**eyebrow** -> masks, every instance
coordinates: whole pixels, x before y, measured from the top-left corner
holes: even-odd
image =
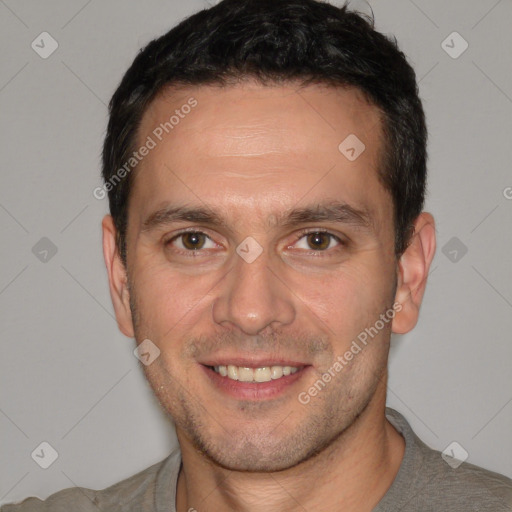
[[[288,228],[308,223],[323,222],[332,222],[350,225],[368,230],[373,229],[374,225],[373,218],[367,209],[357,208],[347,203],[339,201],[332,201],[327,203],[317,203],[279,213],[274,215],[275,225],[282,226]],[[228,219],[219,212],[207,207],[179,206],[170,205],[156,211],[148,216],[143,222],[141,232],[147,232],[152,231],[170,224],[178,222],[185,222],[200,223],[215,226],[221,225],[225,226],[229,225]]]

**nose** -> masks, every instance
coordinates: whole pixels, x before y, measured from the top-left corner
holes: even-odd
[[[283,279],[279,278],[279,272],[269,267],[269,259],[264,251],[256,260],[249,263],[237,255],[234,266],[224,279],[219,290],[219,294],[214,301],[212,309],[213,319],[216,323],[225,327],[235,327],[248,335],[256,335],[270,326],[274,328],[282,327],[293,322],[297,313],[293,303],[293,293],[285,284]]]

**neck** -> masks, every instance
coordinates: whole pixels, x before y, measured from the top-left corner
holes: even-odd
[[[214,464],[183,439],[182,434],[178,432],[181,448],[183,465],[178,479],[177,494],[177,512],[183,512],[196,509],[201,512],[220,512],[236,510],[240,512],[260,512],[271,510],[334,510],[369,512],[375,507],[392,483],[398,471],[404,453],[405,443],[402,437],[387,420],[384,413],[385,400],[372,401],[355,422],[330,445],[317,455],[289,469],[272,473],[254,473],[231,471]]]

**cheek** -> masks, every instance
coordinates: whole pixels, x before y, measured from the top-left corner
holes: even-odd
[[[214,276],[206,274],[192,277],[182,273],[170,271],[167,265],[147,265],[141,264],[133,277],[136,284],[136,299],[140,320],[140,328],[145,330],[140,334],[146,336],[151,335],[162,343],[169,339],[175,339],[178,334],[190,329],[191,325],[197,324],[198,315],[204,314],[204,310],[207,305],[207,293],[214,285]]]
[[[347,266],[321,279],[312,279],[304,277],[300,282],[296,281],[294,286],[303,302],[316,318],[320,319],[324,326],[328,326],[330,334],[339,338],[341,344],[349,341],[367,326],[372,325],[375,321],[389,306],[388,302],[392,299],[392,282],[388,272],[378,265],[370,266],[364,264]]]

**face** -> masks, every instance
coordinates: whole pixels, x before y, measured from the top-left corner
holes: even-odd
[[[212,461],[229,469],[271,471],[292,467],[333,442],[375,398],[385,375],[397,280],[392,200],[377,179],[382,141],[379,113],[357,91],[316,86],[264,86],[248,82],[223,88],[210,86],[165,91],[155,100],[145,114],[139,132],[140,146],[151,138],[155,144],[137,166],[129,206],[127,242],[127,290],[123,297],[126,313],[116,308],[121,329],[139,343],[148,338],[161,352],[144,370],[153,390],[176,424],[180,445],[197,447]],[[349,360],[344,356],[356,340],[361,350]],[[378,332],[361,344],[361,334],[372,327]],[[338,148],[349,135],[351,144]]]

